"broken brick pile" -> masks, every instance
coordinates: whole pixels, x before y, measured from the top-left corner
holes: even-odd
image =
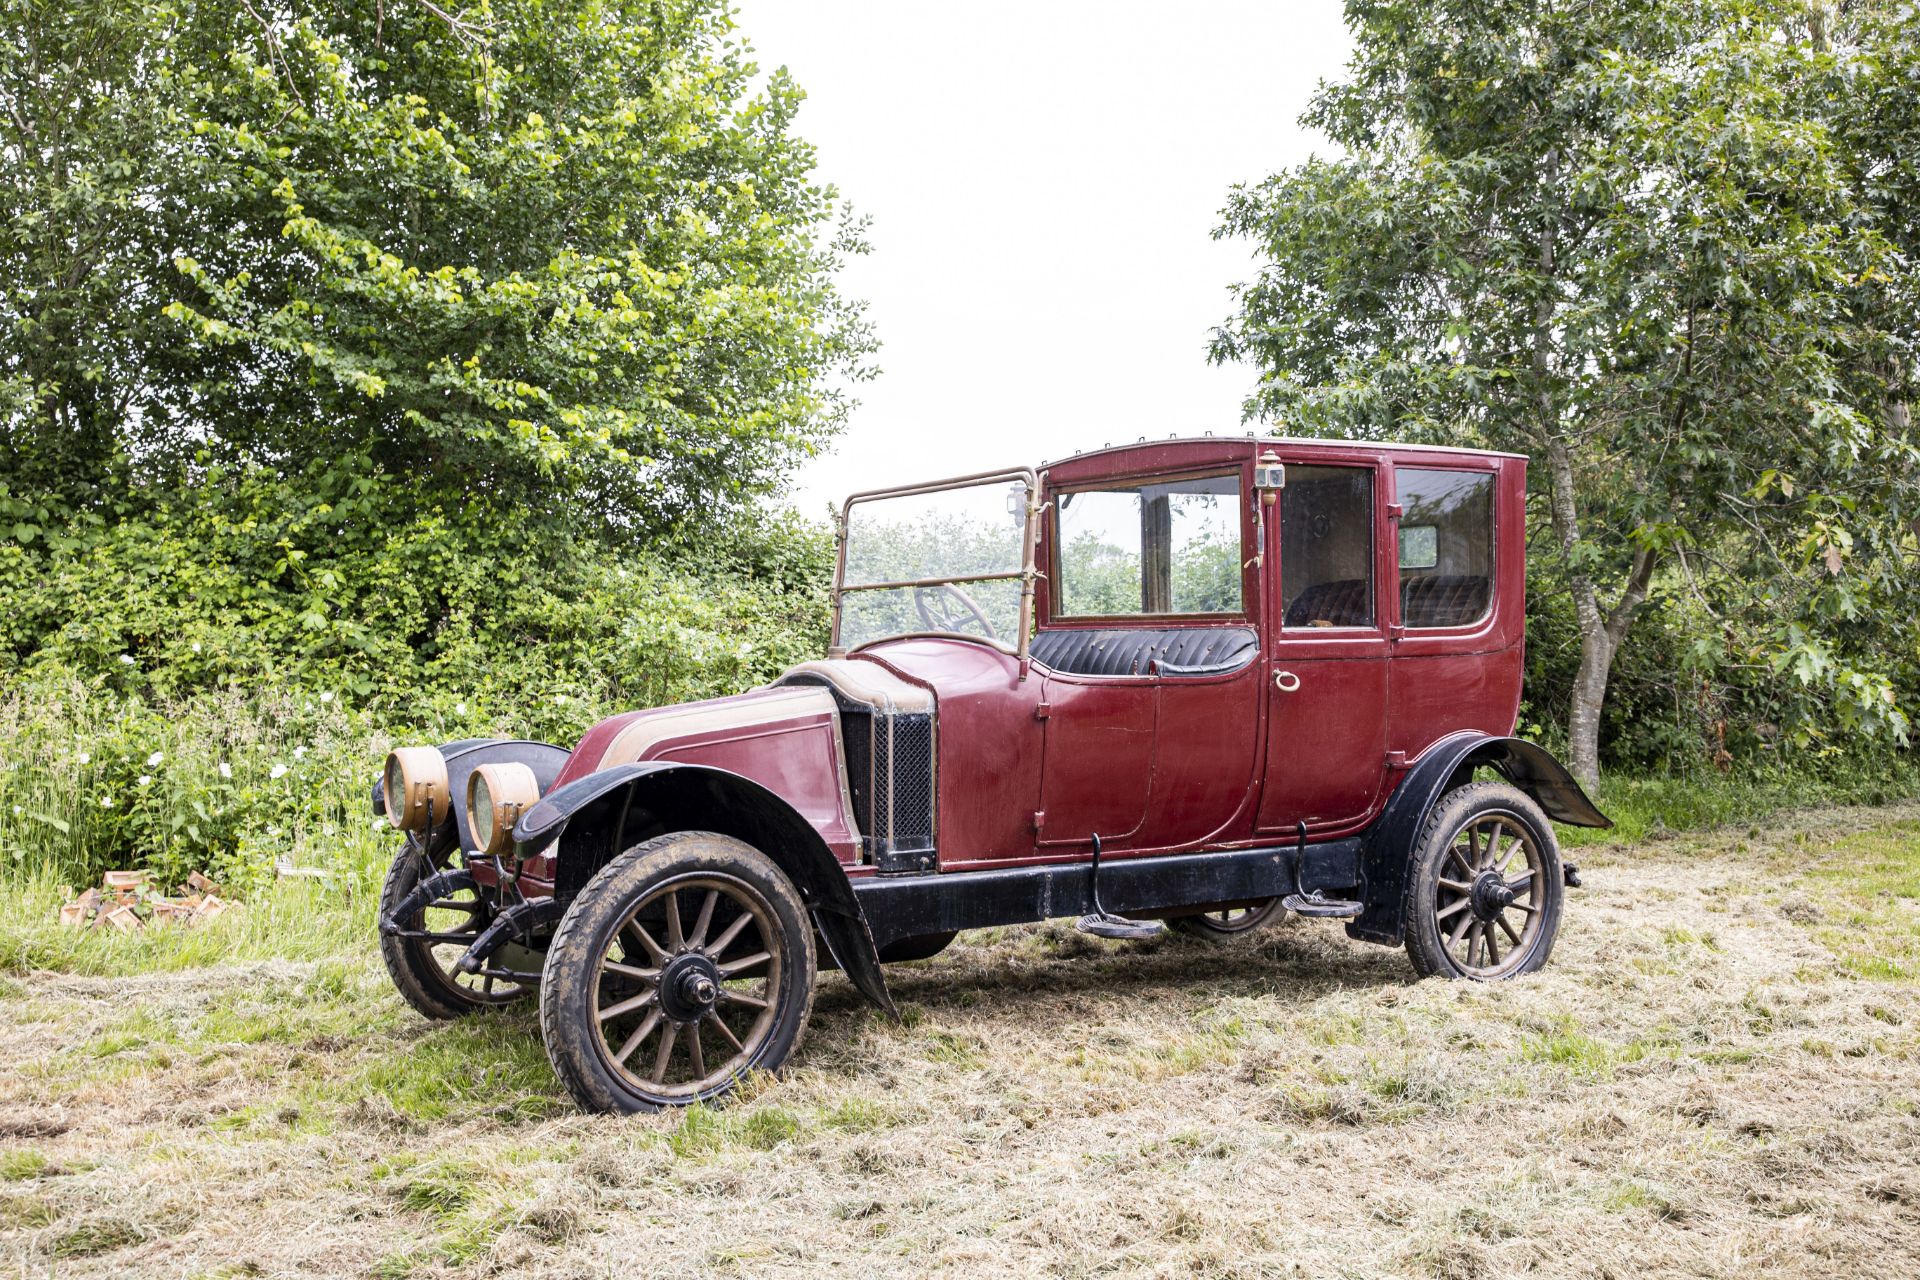
[[[233,904],[217,895],[214,884],[200,872],[193,872],[174,897],[162,894],[153,885],[147,871],[134,870],[105,872],[100,887],[88,889],[60,908],[60,924],[76,928],[112,928],[126,933],[161,924],[191,925],[206,921],[230,909]]]

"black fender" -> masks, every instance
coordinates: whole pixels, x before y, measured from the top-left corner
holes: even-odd
[[[1567,769],[1546,749],[1522,739],[1462,730],[1438,741],[1413,764],[1363,838],[1361,859],[1363,912],[1346,926],[1350,937],[1395,946],[1403,941],[1405,885],[1414,845],[1434,805],[1448,791],[1470,779],[1476,767],[1490,766],[1535,801],[1551,820],[1568,825],[1607,828],[1613,825],[1594,805]]]
[[[813,826],[778,795],[744,776],[711,766],[659,761],[619,765],[581,777],[546,794],[519,818],[513,837],[523,856],[561,840],[556,865],[555,896],[564,909],[597,872],[634,843],[673,831],[710,831],[742,840],[771,858],[792,880],[837,965],[861,993],[890,1017],[898,1017],[881,973],[875,942],[845,870]]]
[[[452,811],[448,819],[456,825],[459,847],[472,852],[478,847],[469,827],[465,810],[468,778],[480,765],[500,763],[524,763],[531,769],[543,795],[551,789],[571,753],[560,747],[537,741],[502,739],[466,739],[443,744],[437,748],[446,762]],[[373,809],[376,815],[385,815],[383,770],[376,779],[372,791]],[[446,821],[436,825],[436,844],[442,839]]]

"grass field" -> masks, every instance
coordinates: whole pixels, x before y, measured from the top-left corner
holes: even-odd
[[[1800,812],[1765,824],[1579,848],[1584,873],[1549,970],[1508,986],[1415,983],[1404,954],[1347,941],[1336,927],[1295,921],[1233,944],[1096,942],[1056,925],[975,933],[938,958],[892,971],[904,1022],[880,1021],[829,974],[794,1070],[723,1108],[624,1120],[573,1114],[558,1093],[527,1012],[443,1026],[418,1020],[391,991],[373,949],[369,902],[291,884],[192,939],[62,939],[44,921],[54,899],[44,888],[8,906],[0,936],[0,1273],[25,1276],[964,1275],[1908,1276],[1920,1273],[1920,805]]]

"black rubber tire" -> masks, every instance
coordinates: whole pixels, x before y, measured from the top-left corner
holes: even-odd
[[[897,940],[879,949],[878,958],[882,964],[902,963],[928,959],[945,950],[957,936],[957,931],[945,931]]]
[[[1564,895],[1562,866],[1553,827],[1535,802],[1518,788],[1498,781],[1465,784],[1445,794],[1434,806],[1414,846],[1405,901],[1405,945],[1414,968],[1420,976],[1497,982],[1535,971],[1548,961],[1557,933]],[[1466,968],[1449,949],[1438,919],[1440,880],[1454,842],[1466,826],[1493,816],[1524,825],[1538,852],[1540,864],[1535,890],[1540,920],[1537,932],[1523,936],[1525,954],[1496,973],[1482,973]]]
[[[500,1007],[532,993],[522,988],[489,999],[457,982],[437,960],[429,944],[416,940],[381,934],[380,952],[394,985],[409,1005],[429,1019],[446,1020]],[[379,908],[382,919],[390,915],[421,880],[422,861],[411,838],[396,855],[384,882]],[[484,919],[475,928],[484,927]]]
[[[778,1073],[801,1044],[813,1004],[816,962],[813,922],[792,882],[767,856],[737,839],[710,832],[674,832],[648,840],[625,851],[595,875],[568,909],[550,945],[540,990],[540,1025],[550,1061],[563,1085],[582,1108],[600,1112],[633,1114],[713,1099],[728,1093],[749,1070]],[[776,924],[780,954],[778,990],[771,993],[773,1023],[750,1057],[721,1082],[686,1097],[653,1093],[614,1066],[594,1013],[602,963],[631,913],[649,896],[676,881],[704,876],[727,877],[755,894]]]
[[[1268,898],[1244,916],[1224,925],[1207,912],[1167,917],[1164,922],[1174,930],[1187,935],[1214,941],[1226,941],[1262,928],[1284,913],[1280,898]]]

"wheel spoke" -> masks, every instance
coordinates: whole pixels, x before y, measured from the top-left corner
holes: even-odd
[[[656,1056],[650,1078],[655,1084],[664,1082],[666,1071],[678,1037],[679,1028],[677,1024],[668,1023],[664,1032],[660,1048]]]
[[[697,917],[693,930],[687,941],[690,946],[696,949],[700,948],[704,942],[719,898],[719,890],[709,889]]]
[[[1516,895],[1525,894],[1530,896],[1536,876],[1535,872],[1529,871],[1528,873],[1508,879],[1505,883],[1507,888]]]
[[[618,974],[648,983],[657,982],[660,972],[659,968],[642,968],[611,961],[603,961],[602,968],[604,973]]]
[[[648,955],[658,964],[663,965],[670,957],[638,921],[637,916],[624,925],[623,933],[630,933],[637,938]]]
[[[1475,918],[1470,914],[1463,916],[1447,939],[1447,949],[1450,951],[1457,947],[1472,925]]]
[[[1479,831],[1478,824],[1471,824],[1466,829],[1470,866],[1471,870],[1477,871],[1481,864],[1481,850],[1479,842]]]
[[[770,953],[762,951],[749,956],[717,966],[719,973],[724,977],[734,977],[749,969],[757,967],[771,959]]]
[[[721,955],[753,919],[750,913],[743,911],[740,915],[731,923],[711,945],[704,948],[707,954],[715,956]]]
[[[1495,867],[1496,871],[1504,875],[1515,854],[1525,848],[1524,838],[1516,832],[1512,841],[1507,847],[1505,852],[1499,859]]]
[[[1506,932],[1513,945],[1517,948],[1523,945],[1521,937],[1514,930],[1503,912],[1495,918],[1501,929]]]
[[[744,1047],[741,1042],[715,1011],[710,1011],[706,1016],[706,1020],[714,1024],[719,1030],[723,1036],[733,1047],[736,1053],[744,1052]]]
[[[663,1016],[657,1008],[650,1011],[642,1022],[629,1036],[614,1054],[616,1063],[623,1065],[639,1045],[661,1022]]]
[[[1484,929],[1482,923],[1476,920],[1469,932],[1467,966],[1473,968],[1481,968],[1481,958],[1484,941]]]
[[[699,1031],[700,1023],[695,1022],[687,1026],[688,1046],[692,1064],[693,1078],[696,1081],[704,1080],[707,1074]]]
[[[1439,910],[1436,914],[1436,920],[1443,920],[1456,913],[1470,906],[1470,898],[1463,896],[1448,906]]]
[[[679,912],[677,891],[669,891],[665,896],[664,906],[668,948],[676,953],[684,949],[685,942],[681,917]]]
[[[732,990],[724,990],[723,995],[728,1002],[745,1005],[749,1007],[763,1010],[768,1007],[768,1001],[759,997]]]
[[[1500,962],[1500,956],[1497,939],[1495,932],[1490,926],[1483,924],[1482,931],[1488,967],[1497,967]]]
[[[1473,887],[1471,883],[1440,877],[1438,883],[1442,886],[1463,893],[1470,893]]]
[[[1447,852],[1450,857],[1460,868],[1464,873],[1470,877],[1474,874],[1474,868],[1467,858],[1463,857],[1457,843],[1449,844]]]
[[[658,992],[649,990],[601,1010],[598,1016],[603,1022],[636,1009],[644,1007],[656,998]]]
[[[484,910],[484,905],[478,902],[446,899],[428,903],[422,910],[442,910],[455,911],[470,915],[478,914]]]

